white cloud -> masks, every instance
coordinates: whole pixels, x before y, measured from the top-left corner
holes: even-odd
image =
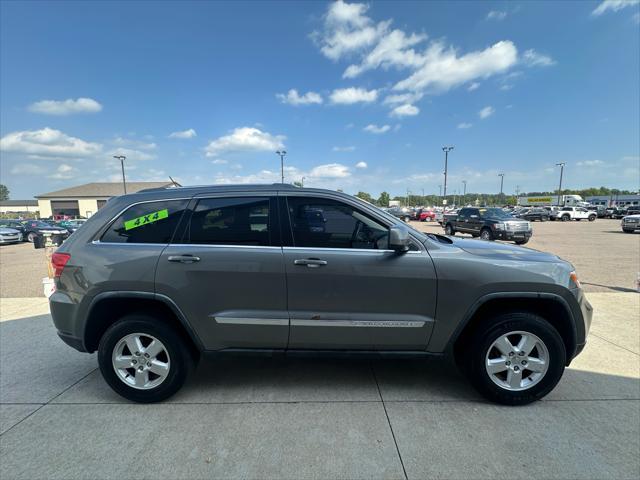
[[[460,122],[457,126],[458,129],[467,129],[472,127],[472,125],[471,123],[463,122],[461,124]]]
[[[77,169],[67,164],[60,164],[56,170],[53,174],[49,175],[49,178],[55,179],[62,180],[70,179],[75,177],[77,173]]]
[[[35,155],[45,158],[50,157],[77,157],[94,156],[102,151],[102,145],[98,143],[88,142],[68,135],[58,130],[46,127],[40,130],[26,131],[20,131],[9,133],[0,139],[0,150]]]
[[[253,127],[240,127],[235,129],[229,134],[218,138],[209,143],[205,149],[207,157],[214,157],[224,152],[247,151],[274,151],[285,147],[283,141],[287,138],[282,135],[273,135],[269,133]]]
[[[606,163],[601,160],[583,160],[585,161],[580,161],[576,162],[577,167],[578,166],[585,167],[598,167],[606,165],[604,164]]]
[[[472,82],[467,89],[469,91],[473,91],[480,87],[480,83],[476,82]]]
[[[376,102],[378,95],[378,90],[368,90],[360,88],[350,87],[348,88],[336,89],[331,93],[330,98],[331,103],[336,104],[346,104],[346,105],[358,103],[367,103]]]
[[[10,171],[11,174],[16,175],[39,175],[43,174],[46,170],[45,168],[39,165],[25,163],[14,165]]]
[[[350,152],[355,151],[356,147],[354,146],[335,146],[331,149],[335,152]]]
[[[374,124],[370,124],[363,128],[363,131],[375,134],[382,134],[387,132],[392,128],[388,125],[378,126]]]
[[[81,113],[96,113],[102,110],[102,105],[95,100],[90,98],[80,98],[76,99],[69,99],[60,101],[52,100],[44,100],[33,103],[28,107],[31,112],[52,115],[67,115]]]
[[[348,167],[344,165],[337,163],[333,163],[329,164],[321,165],[312,168],[308,175],[309,177],[318,178],[342,178],[350,176],[351,174]]]
[[[640,0],[605,0],[597,6],[591,13],[594,16],[599,16],[609,11],[616,12],[626,7],[636,5],[640,3]]]
[[[390,115],[395,117],[414,116],[420,112],[419,108],[413,105],[409,104],[404,104],[394,108],[390,113]]]
[[[395,94],[389,95],[384,99],[383,104],[386,105],[394,105],[408,103],[413,103],[421,99],[424,96],[420,93],[405,93],[401,94]]]
[[[355,165],[355,168],[360,169],[366,169],[368,166],[367,162],[361,161]]]
[[[212,164],[220,165],[227,164],[228,162],[227,160],[223,159],[221,159],[217,158],[212,161]]]
[[[322,104],[323,100],[320,94],[310,91],[302,95],[300,95],[296,89],[290,89],[287,94],[277,94],[276,97],[283,103],[292,105],[296,106],[301,105],[318,104]]]
[[[534,67],[539,66],[543,66],[543,67],[556,65],[556,63],[551,57],[547,55],[541,54],[532,49],[529,49],[524,52],[522,56],[522,60],[526,65]]]
[[[478,114],[481,119],[485,119],[489,117],[495,113],[495,109],[491,106],[487,106],[482,109],[478,112]]]
[[[169,134],[168,138],[177,139],[188,139],[196,137],[197,135],[196,131],[192,128],[182,131],[176,131]]]
[[[511,90],[513,87],[513,85],[509,84],[505,84],[500,87],[500,90],[505,91]]]
[[[312,36],[320,45],[321,52],[328,58],[334,61],[374,44],[387,29],[390,22],[380,22],[377,26],[364,13],[369,9],[368,5],[355,3],[349,5],[340,0],[330,4],[328,11],[324,18],[324,32],[315,32]]]
[[[503,11],[499,11],[493,10],[487,14],[487,20],[496,20],[500,21],[505,19],[507,15],[507,12]]]
[[[126,147],[130,147],[136,149],[149,150],[153,150],[158,146],[154,143],[148,143],[133,139],[129,138],[121,137],[116,137],[113,141],[114,144],[119,146]]]
[[[365,56],[360,64],[353,64],[348,67],[343,74],[343,78],[353,78],[368,70],[376,69],[381,67],[387,69],[391,67],[404,68],[417,68],[422,64],[423,60],[422,56],[410,47],[414,46],[428,38],[426,34],[414,34],[408,35],[401,30],[396,29],[386,34],[380,38],[376,46]]]
[[[443,42],[438,41],[431,44],[424,54],[424,64],[410,76],[394,85],[395,90],[423,91],[429,89],[436,92],[444,91],[479,78],[487,78],[493,75],[506,71],[517,63],[517,49],[511,41],[500,41],[484,50],[471,52],[458,57],[456,50],[451,47],[446,48]]]

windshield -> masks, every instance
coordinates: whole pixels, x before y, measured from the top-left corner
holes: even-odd
[[[53,226],[47,223],[40,221],[36,221],[38,222],[28,222],[28,225],[32,227],[40,228],[44,228],[49,229],[53,227]]]
[[[509,219],[515,218],[510,214],[505,212],[501,209],[497,208],[483,208],[479,210],[481,218],[488,218]]]

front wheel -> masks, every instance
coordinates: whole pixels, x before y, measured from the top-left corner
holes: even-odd
[[[490,241],[494,239],[491,230],[487,228],[481,230],[480,237],[483,241],[484,240]]]
[[[132,314],[124,317],[108,328],[100,341],[98,352],[98,363],[104,379],[114,391],[126,399],[142,403],[158,402],[167,399],[179,390],[184,383],[191,368],[193,360],[187,347],[178,333],[162,322],[162,319],[140,314]]]
[[[570,216],[568,215],[563,215],[561,218],[562,221],[565,222],[570,220]]]
[[[487,328],[478,330],[470,343],[469,352],[462,350],[460,354],[466,362],[466,373],[474,387],[485,397],[495,402],[510,405],[524,405],[544,397],[557,385],[564,371],[566,360],[565,344],[556,329],[543,318],[527,312],[514,312],[497,316],[489,322]]]
[[[588,217],[588,221],[591,222],[595,221],[596,219],[596,215],[592,215]]]
[[[36,236],[36,234],[32,232],[30,232],[27,236],[27,240],[32,243],[34,243]]]

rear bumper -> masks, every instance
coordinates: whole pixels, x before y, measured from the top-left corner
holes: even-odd
[[[79,351],[83,352],[87,351],[84,345],[83,331],[78,324],[77,320],[79,317],[78,312],[79,304],[75,302],[66,294],[56,290],[49,299],[50,310],[53,322],[57,330],[58,335],[65,343]]]

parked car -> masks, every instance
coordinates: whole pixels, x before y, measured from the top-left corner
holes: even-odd
[[[85,220],[64,220],[53,223],[55,227],[56,226],[66,229],[68,232],[70,234],[74,232],[83,225],[83,223],[87,221]]]
[[[455,217],[447,218],[444,228],[447,235],[453,236],[457,232],[470,234],[474,237],[479,237],[485,240],[494,240],[498,239],[502,240],[513,241],[519,245],[527,244],[532,235],[532,231],[530,222],[518,219],[506,213],[501,208],[478,208],[466,207],[461,209]]]
[[[587,207],[586,206],[587,210],[596,212],[597,218],[605,218],[606,214],[606,207],[603,205],[593,205]]]
[[[597,216],[596,212],[590,211],[583,207],[562,207],[561,209],[551,214],[552,218],[562,221],[567,221],[574,220],[579,221],[586,218],[589,222],[596,220]]]
[[[0,227],[0,244],[17,243],[22,242],[22,233],[18,230],[12,228]]]
[[[408,222],[411,220],[412,212],[406,207],[391,207],[386,211],[390,214],[404,221],[404,222]]]
[[[54,226],[39,220],[30,220],[22,222],[25,230],[25,234],[28,241],[33,243],[36,236],[42,234],[46,234],[59,235],[63,238],[61,239],[65,239],[69,236],[69,232],[65,228]]]
[[[21,221],[13,219],[0,219],[0,227],[4,228],[8,228],[16,230],[21,233],[22,241],[26,241],[26,235],[24,226]]]
[[[430,210],[422,210],[420,213],[419,217],[419,221],[426,222],[430,222],[435,221],[436,217],[436,213],[434,211]]]
[[[443,213],[439,223],[444,227],[448,220],[456,218],[458,214],[458,210],[456,209],[454,210],[450,210]]]
[[[640,214],[634,214],[623,217],[621,224],[622,230],[626,233],[633,233],[636,231],[640,230]]]
[[[527,208],[520,211],[513,215],[518,218],[533,222],[534,221],[548,221],[550,217],[549,211],[543,208]]]
[[[201,354],[219,352],[344,350],[348,352],[451,356],[481,394],[496,402],[517,405],[541,399],[555,387],[571,360],[583,350],[593,313],[571,264],[554,255],[515,246],[425,234],[361,200],[339,192],[280,185],[159,188],[113,198],[52,254],[56,289],[49,300],[53,321],[62,340],[78,350],[97,353],[100,370],[109,386],[125,398],[139,402],[162,401],[178,391]],[[317,232],[297,222],[296,216],[306,210],[323,210],[325,231]],[[268,219],[253,223],[251,211],[262,210]]]

